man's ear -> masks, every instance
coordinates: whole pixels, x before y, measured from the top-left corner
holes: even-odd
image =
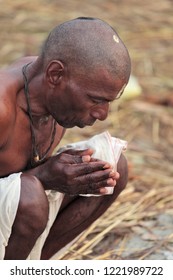
[[[53,60],[47,65],[46,74],[47,80],[52,86],[56,86],[61,80],[62,77],[64,73],[64,66],[62,62],[57,60]]]

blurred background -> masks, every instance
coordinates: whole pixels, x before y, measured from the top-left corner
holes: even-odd
[[[95,0],[82,2],[78,0],[36,0],[0,0],[0,65],[2,69],[21,56],[37,55],[43,42],[53,27],[67,20],[82,16],[96,17],[106,21],[116,29],[129,51],[132,62],[132,75],[128,87],[120,100],[115,102],[111,106],[109,117],[106,121],[97,123],[92,127],[81,129],[75,128],[68,131],[60,145],[88,138],[98,133],[108,130],[112,136],[128,140],[128,148],[125,154],[128,160],[129,168],[129,181],[126,189],[106,213],[88,229],[85,233],[61,258],[66,259],[173,259],[173,149],[173,82],[172,75],[173,69],[172,65],[173,49],[173,6],[171,0],[144,1],[134,0]]]

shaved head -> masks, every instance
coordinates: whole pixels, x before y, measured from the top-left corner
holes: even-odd
[[[105,69],[111,74],[127,80],[129,78],[131,65],[128,52],[124,44],[114,29],[108,24],[100,19],[90,18],[83,18],[83,17],[68,21],[54,28],[49,35],[43,46],[41,56],[42,61],[44,68],[51,60],[59,60],[70,70],[68,71],[90,73],[101,67]]]

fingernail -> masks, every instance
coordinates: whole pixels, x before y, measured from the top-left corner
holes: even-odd
[[[108,193],[108,191],[105,187],[101,187],[103,188],[100,188],[100,194],[102,194],[103,195]]]
[[[107,185],[110,186],[115,186],[116,182],[116,181],[110,178],[107,180]]]
[[[112,170],[109,174],[110,177],[115,176],[115,172],[113,171]]]
[[[103,167],[103,169],[106,169],[111,167],[109,163],[106,163]]]
[[[85,162],[90,162],[91,157],[89,155],[86,155],[82,156],[82,160],[83,164]]]

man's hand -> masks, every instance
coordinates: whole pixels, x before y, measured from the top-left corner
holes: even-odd
[[[82,151],[68,150],[56,155],[49,158],[46,162],[39,166],[26,172],[37,177],[41,182],[45,190],[51,189],[54,190],[71,195],[86,194],[107,194],[105,187],[112,187],[116,185],[116,181],[119,177],[119,173],[113,171],[112,166],[108,163],[104,161],[96,159],[90,158],[93,152],[90,148]]]

